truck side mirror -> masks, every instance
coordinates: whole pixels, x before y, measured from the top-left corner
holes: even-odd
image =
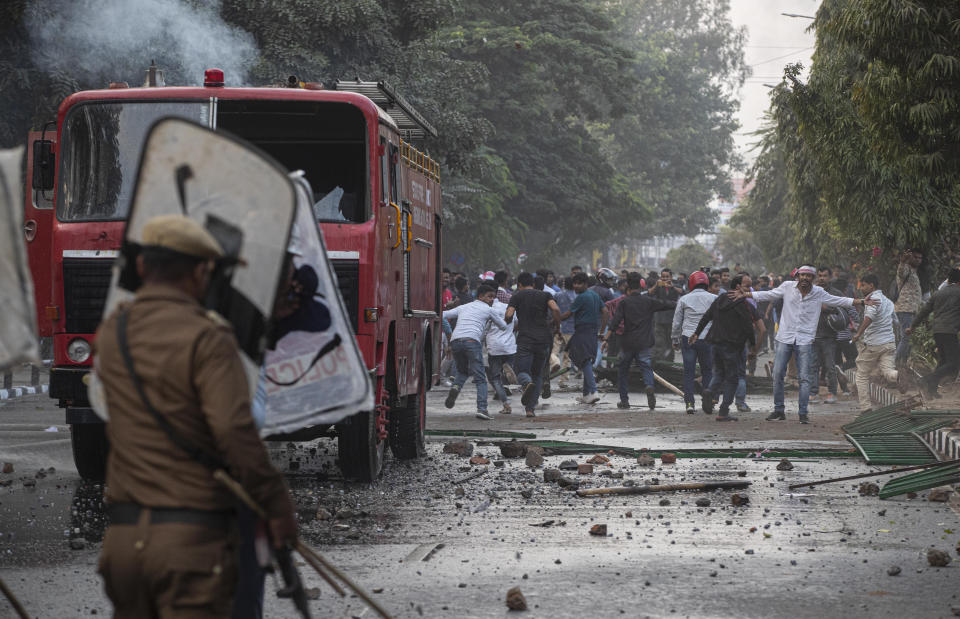
[[[37,190],[45,191],[54,189],[54,159],[53,142],[49,140],[35,140],[33,146],[33,168],[32,189]]]

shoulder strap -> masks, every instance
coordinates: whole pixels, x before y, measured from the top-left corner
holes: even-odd
[[[144,406],[173,443],[195,460],[210,470],[227,469],[225,463],[220,459],[197,446],[176,432],[166,419],[159,413],[149,400],[139,376],[135,371],[133,360],[127,341],[127,327],[128,309],[122,309],[118,315],[117,330],[118,344],[127,369],[136,390],[141,399]]]

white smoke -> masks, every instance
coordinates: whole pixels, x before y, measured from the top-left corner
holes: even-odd
[[[132,87],[143,83],[145,69],[154,58],[159,67],[166,70],[167,85],[197,85],[202,83],[204,69],[214,67],[223,68],[227,86],[247,84],[249,69],[257,60],[258,50],[252,35],[242,29],[230,26],[220,18],[220,0],[60,0],[53,2],[36,3],[30,10],[27,23],[32,40],[36,65],[48,70],[56,70],[80,79],[99,81],[129,81]]]

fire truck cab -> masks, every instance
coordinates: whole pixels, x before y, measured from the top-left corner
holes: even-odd
[[[347,477],[370,481],[380,474],[387,443],[397,458],[416,458],[424,451],[425,397],[439,358],[440,312],[441,195],[438,165],[408,142],[436,131],[404,100],[382,82],[338,82],[333,90],[291,79],[289,87],[227,88],[220,70],[207,70],[203,87],[129,87],[121,83],[104,90],[78,92],[68,97],[59,108],[55,131],[31,135],[25,225],[35,282],[40,332],[53,338],[53,355],[49,393],[66,412],[77,470],[85,478],[102,478],[108,449],[103,424],[89,406],[84,380],[89,368],[94,334],[102,314],[113,259],[117,256],[146,132],[157,119],[172,116],[186,118],[251,142],[290,170],[302,170],[314,191],[314,208],[362,354],[375,385],[375,409],[355,415],[333,427],[308,428],[282,440],[307,440],[330,434],[338,436],[340,466]]]

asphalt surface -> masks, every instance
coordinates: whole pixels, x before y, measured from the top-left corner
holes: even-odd
[[[724,480],[750,480],[747,506],[732,507],[729,491],[586,498],[543,481],[543,470],[570,458],[583,463],[593,454],[545,457],[545,466],[532,469],[521,459],[502,459],[499,448],[480,438],[468,439],[492,464],[470,465],[468,458],[441,452],[447,438],[430,436],[427,457],[417,462],[387,461],[383,477],[372,485],[343,482],[336,468],[334,440],[270,445],[273,460],[286,473],[299,508],[303,537],[372,593],[396,617],[498,617],[514,615],[504,604],[507,590],[518,585],[526,598],[530,617],[948,617],[959,604],[957,576],[960,523],[952,505],[902,497],[885,501],[859,495],[855,481],[789,492],[788,484],[869,471],[860,459],[796,459],[793,471],[778,471],[776,459],[681,459],[676,463],[642,467],[633,459],[615,455],[589,475],[563,472],[586,488],[634,483]],[[95,568],[103,526],[100,487],[80,481],[72,465],[68,431],[61,413],[45,395],[0,403],[0,460],[14,464],[14,473],[0,475],[0,513],[0,575],[34,617],[69,617],[111,613]],[[719,424],[705,414],[685,415],[678,396],[660,394],[657,409],[616,410],[614,393],[588,408],[574,402],[574,393],[556,392],[534,419],[494,414],[494,421],[475,420],[472,388],[466,388],[453,411],[443,408],[444,390],[434,390],[428,398],[429,428],[443,431],[492,429],[534,433],[539,438],[639,448],[744,447],[796,447],[847,449],[838,427],[856,415],[850,403],[812,408],[812,424],[762,421],[771,408],[770,395],[749,396],[754,412],[743,414],[737,423]],[[340,598],[303,565],[307,586],[320,588],[319,598],[311,602],[314,616],[375,617],[356,597]],[[275,584],[267,579],[266,617],[296,617],[289,602],[274,597]],[[925,553],[931,546],[949,552],[955,561],[946,568],[929,567]],[[594,524],[607,524],[606,537],[588,534]],[[0,617],[13,616],[10,607],[0,599]],[[600,475],[603,470],[625,475],[622,480]],[[892,565],[901,568],[898,576],[887,575]]]

